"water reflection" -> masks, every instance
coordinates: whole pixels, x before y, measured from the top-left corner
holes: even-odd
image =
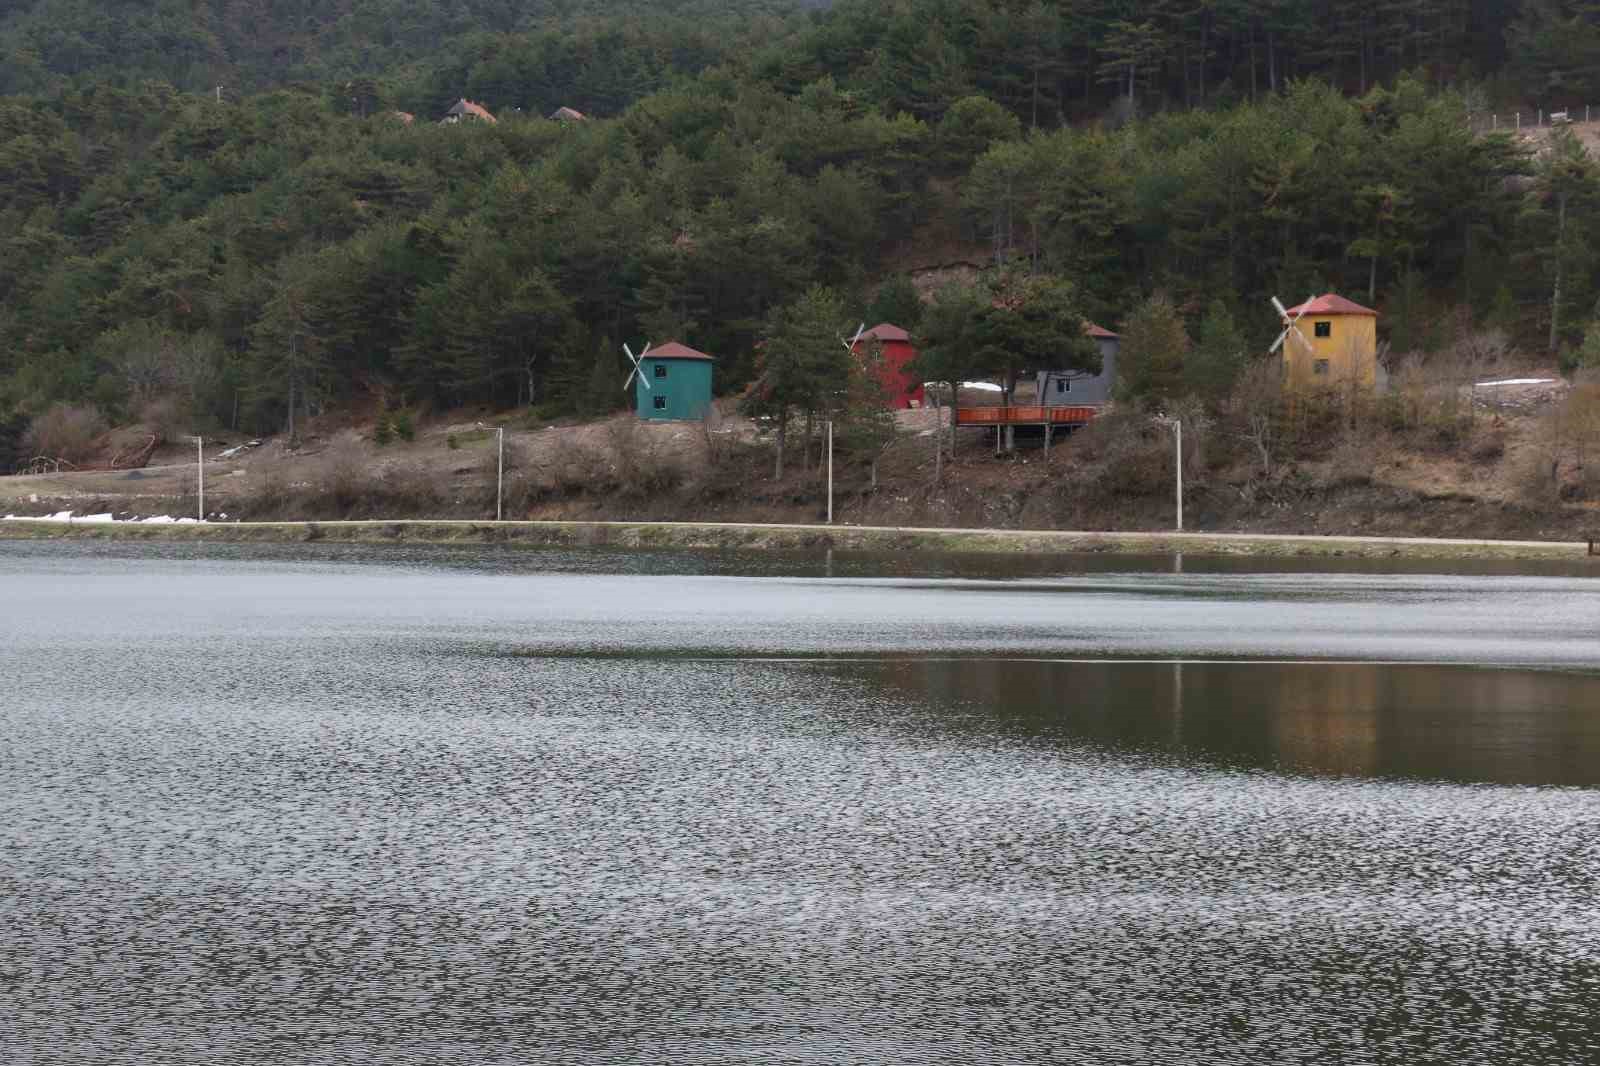
[[[1097,662],[959,658],[858,663],[837,668],[922,700],[1008,719],[1030,734],[1127,750],[1157,752],[1234,766],[1348,776],[1400,777],[1513,784],[1600,785],[1600,677],[1590,672],[1498,669],[1418,664],[1195,662]]]

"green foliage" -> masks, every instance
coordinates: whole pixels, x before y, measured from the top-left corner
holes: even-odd
[[[943,290],[926,312],[919,334],[920,349],[913,368],[926,379],[952,383],[971,378],[1001,377],[1008,394],[1022,370],[1040,366],[1097,374],[1101,361],[1098,347],[1084,334],[1084,318],[1074,286],[1062,279],[1013,271],[999,273],[973,286],[952,285]]]
[[[948,383],[953,388],[963,381],[982,374],[981,341],[978,328],[987,306],[981,287],[950,284],[941,289],[925,311],[920,328],[914,336],[918,354],[909,366],[922,380]]]
[[[1141,303],[1123,327],[1118,356],[1119,390],[1124,396],[1164,404],[1181,395],[1190,343],[1181,317],[1167,294],[1157,293]]]
[[[771,415],[783,421],[794,411],[811,415],[825,414],[838,408],[842,403],[852,361],[840,339],[846,313],[844,301],[836,292],[821,286],[814,286],[792,303],[774,310],[764,332],[759,380],[748,405],[756,413]]]
[[[908,274],[894,274],[885,280],[879,287],[865,313],[864,320],[869,327],[883,323],[895,325],[913,333],[920,323],[924,308],[923,301]]]
[[[875,486],[877,460],[897,436],[896,423],[883,380],[883,358],[880,344],[873,342],[859,348],[857,357],[848,362],[844,401],[837,414],[838,422],[836,442],[846,456],[864,460],[870,465]]]
[[[1183,363],[1183,381],[1189,391],[1216,404],[1230,394],[1245,364],[1247,353],[1244,337],[1238,329],[1226,303],[1220,299],[1212,302],[1201,321],[1198,340]]]
[[[1021,127],[1017,118],[1000,105],[982,96],[969,96],[954,102],[945,113],[938,126],[936,142],[939,161],[950,171],[959,172],[968,168],[974,160],[998,142],[1017,140],[1021,133]]]
[[[1099,349],[1084,331],[1085,319],[1072,284],[1059,278],[1006,271],[989,281],[987,305],[980,311],[974,327],[978,364],[985,373],[1000,377],[1009,398],[1019,374],[1028,367],[1043,367],[1094,374],[1102,367]]]
[[[1570,376],[1579,369],[1600,368],[1600,320],[1590,321],[1584,332],[1582,344],[1576,348],[1565,349],[1562,354],[1561,367],[1563,374]]]
[[[1310,288],[1371,294],[1397,347],[1427,344],[1430,311],[1466,301],[1571,345],[1600,292],[1600,184],[1581,146],[1558,137],[1538,165],[1512,138],[1474,135],[1465,96],[1403,76],[1407,69],[1496,71],[1510,42],[1510,75],[1543,98],[1591,76],[1562,51],[1596,24],[1589,9],[1559,0],[1470,7],[1462,0],[1294,8],[1004,4],[989,0],[839,0],[824,11],[793,13],[778,0],[685,0],[511,4],[503,0],[334,0],[322,5],[26,0],[1,17],[0,202],[0,401],[37,413],[53,403],[93,401],[120,417],[159,397],[180,400],[185,416],[275,430],[366,394],[600,414],[620,401],[617,339],[684,340],[715,355],[718,391],[738,392],[756,376],[756,347],[773,314],[816,287],[859,293],[925,240],[967,257],[976,238],[1016,277],[1061,278],[1071,289],[997,310],[992,291],[922,310],[906,277],[889,277],[868,312],[933,339],[922,352],[932,380],[1013,373],[1029,359],[1061,364],[1083,354],[1067,319],[1122,320],[1133,292],[1163,288],[1187,308],[1228,292],[1244,340],[1263,348],[1273,331],[1267,296],[1297,300]],[[483,101],[501,121],[441,127],[435,119],[460,95]],[[1128,96],[1151,119],[1110,130],[1079,121]],[[563,103],[593,115],[564,125],[539,118]],[[1213,377],[1203,342],[1184,388]],[[845,307],[829,331],[852,329],[862,310]]]

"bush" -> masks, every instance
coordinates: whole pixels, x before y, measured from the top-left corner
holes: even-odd
[[[612,421],[610,435],[615,464],[617,491],[626,497],[643,497],[674,488],[684,480],[684,471],[668,457],[661,454],[650,437],[650,433],[630,416]]]
[[[410,412],[402,410],[395,413],[392,420],[392,427],[395,435],[404,442],[412,442],[415,438],[415,425]]]
[[[394,439],[395,433],[391,418],[388,414],[381,414],[377,420],[373,432],[373,443],[381,447],[387,445]]]
[[[94,454],[97,440],[106,430],[105,421],[98,410],[89,406],[57,403],[33,420],[24,436],[26,449],[36,456],[45,456],[78,465],[83,464]]]

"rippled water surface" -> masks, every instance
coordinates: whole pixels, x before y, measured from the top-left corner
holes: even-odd
[[[1600,581],[1582,568],[1429,573],[1422,567],[1315,569],[1148,559],[933,560],[353,549],[0,544],[0,1063],[1600,1063]]]

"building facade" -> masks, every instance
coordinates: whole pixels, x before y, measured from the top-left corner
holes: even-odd
[[[635,406],[637,417],[646,420],[701,420],[711,406],[714,362],[711,356],[674,341],[649,349],[641,356],[639,373],[634,376]]]
[[[860,335],[853,350],[860,354],[875,341],[879,346],[881,357],[879,376],[888,405],[895,410],[922,406],[925,400],[924,385],[920,377],[909,368],[917,353],[906,330],[888,323],[880,323]]]
[[[1115,382],[1117,358],[1120,344],[1119,335],[1093,323],[1085,323],[1084,330],[1095,342],[1100,351],[1102,365],[1099,373],[1093,374],[1063,369],[1039,371],[1036,375],[1036,397],[1039,404],[1047,406],[1099,406],[1109,402]]]
[[[1286,389],[1298,391],[1327,387],[1352,387],[1371,392],[1377,388],[1379,375],[1377,363],[1376,312],[1330,292],[1289,309],[1287,328],[1298,331],[1300,338],[1286,337],[1279,353],[1283,362],[1283,380]]]

